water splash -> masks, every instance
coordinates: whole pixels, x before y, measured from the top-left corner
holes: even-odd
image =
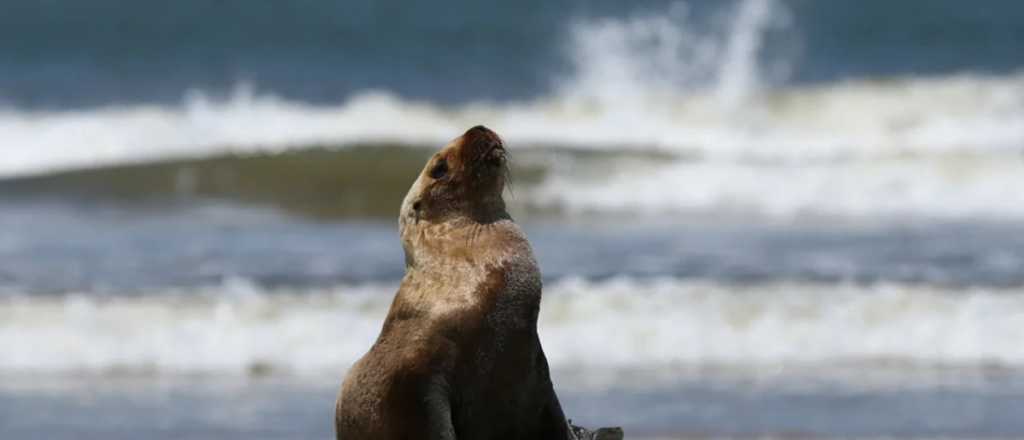
[[[758,57],[763,45],[764,36],[775,16],[782,13],[782,9],[772,0],[747,0],[739,5],[736,19],[732,24],[724,52],[719,65],[717,92],[720,101],[728,106],[736,106],[758,90],[760,85],[762,73]]]
[[[725,107],[734,107],[755,94],[764,81],[765,72],[759,60],[765,47],[764,41],[768,31],[787,29],[789,14],[782,5],[773,0],[743,0],[720,25],[709,28],[699,26],[686,3],[675,3],[666,11],[638,15],[625,19],[603,19],[579,21],[571,25],[568,52],[575,69],[574,75],[561,81],[558,89],[567,97],[631,111],[640,106],[647,107],[659,97],[679,97],[711,91]]]

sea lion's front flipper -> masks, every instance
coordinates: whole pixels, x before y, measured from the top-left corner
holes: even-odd
[[[593,440],[622,440],[624,437],[624,432],[621,427],[607,427],[601,428],[594,432]]]
[[[595,431],[591,431],[585,428],[574,425],[570,420],[568,423],[572,434],[576,440],[623,440],[624,436],[624,431],[619,427],[610,427],[600,428]]]

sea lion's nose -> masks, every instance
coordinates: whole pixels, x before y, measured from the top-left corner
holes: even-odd
[[[482,125],[478,125],[467,130],[463,137],[463,141],[467,148],[467,153],[477,157],[485,155],[495,157],[504,153],[504,148],[502,140],[496,133]]]
[[[501,146],[501,139],[495,132],[482,125],[478,125],[469,129],[464,135],[465,140],[473,144],[485,145],[489,148],[496,145]]]
[[[476,125],[468,130],[467,133],[468,134],[476,132],[476,134],[486,136],[495,136],[495,133],[493,131],[482,125]]]

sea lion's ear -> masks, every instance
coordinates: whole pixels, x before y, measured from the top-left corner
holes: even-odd
[[[413,212],[414,216],[414,223],[418,223],[420,219],[421,210],[422,204],[420,200],[416,200],[412,205]]]

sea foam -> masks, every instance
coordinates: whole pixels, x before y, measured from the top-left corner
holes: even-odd
[[[623,278],[600,281],[564,279],[546,287],[538,330],[552,368],[563,370],[616,370],[720,367],[764,371],[792,368],[883,367],[1024,368],[1024,292],[981,289],[958,290],[894,284],[866,286],[787,283],[739,286],[673,279],[646,280]],[[0,373],[169,374],[192,373],[233,374],[266,373],[317,374],[343,371],[371,346],[379,330],[394,291],[394,285],[370,285],[304,290],[266,290],[240,280],[198,292],[169,292],[138,297],[101,297],[78,295],[55,297],[7,297],[0,302]]]

